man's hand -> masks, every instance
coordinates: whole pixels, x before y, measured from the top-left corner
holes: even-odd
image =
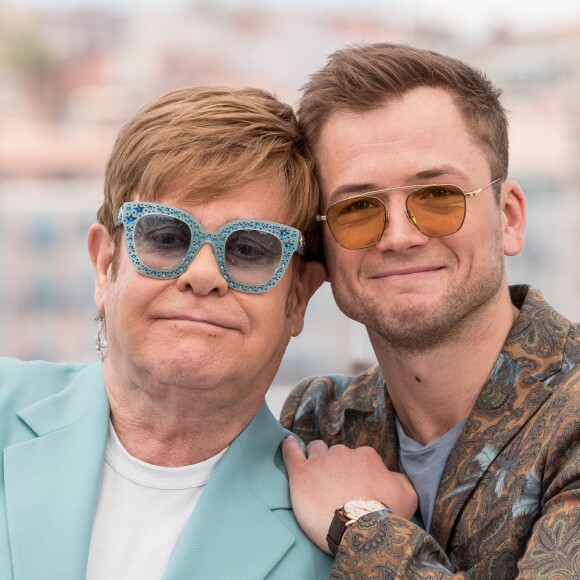
[[[289,475],[291,498],[295,515],[303,530],[318,547],[330,554],[326,538],[335,510],[350,500],[361,498],[378,500],[400,516],[410,519],[417,509],[417,495],[412,485],[406,476],[388,470],[377,452],[371,447],[363,447],[351,449],[343,445],[337,445],[330,448],[321,440],[313,441],[307,446],[307,458],[295,437],[288,437],[283,443],[283,455]]]

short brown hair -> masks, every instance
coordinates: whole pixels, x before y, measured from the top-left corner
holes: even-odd
[[[298,116],[311,147],[315,149],[325,124],[333,113],[341,111],[366,112],[376,109],[416,88],[423,87],[443,88],[453,96],[467,126],[488,158],[492,179],[507,179],[509,157],[508,144],[508,123],[506,113],[500,101],[501,91],[481,72],[459,60],[445,55],[400,44],[378,43],[348,47],[337,51],[330,55],[326,65],[312,76],[303,88],[303,94],[298,110]]]
[[[305,231],[312,222],[318,205],[318,189],[313,174],[313,160],[292,108],[265,91],[253,88],[235,89],[212,87],[194,87],[173,91],[141,109],[120,131],[106,166],[104,201],[97,214],[98,221],[105,226],[118,243],[120,233],[115,231],[115,216],[123,203],[137,197],[142,200],[155,201],[174,190],[188,201],[203,201],[217,197],[226,191],[264,177],[282,176],[287,187],[289,214],[287,224]],[[119,244],[115,243],[116,254]]]

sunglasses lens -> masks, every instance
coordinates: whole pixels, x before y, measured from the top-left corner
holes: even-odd
[[[340,245],[348,249],[357,249],[372,246],[379,241],[385,228],[386,220],[385,208],[380,200],[370,197],[360,197],[343,200],[334,204],[327,211],[327,221],[332,234]]]
[[[241,284],[254,285],[262,284],[272,277],[280,265],[283,253],[281,240],[273,234],[263,231],[251,229],[234,230],[227,238],[225,246],[225,261],[228,274],[237,282]]]
[[[191,232],[188,225],[180,219],[175,217],[155,214],[140,216],[135,226],[134,234],[135,250],[140,260],[146,267],[156,270],[169,271],[180,266],[187,255],[191,240]]]
[[[462,226],[465,216],[465,196],[460,188],[446,185],[444,186],[431,186],[418,189],[407,198],[407,208],[417,228],[426,236],[445,236],[457,232]]]

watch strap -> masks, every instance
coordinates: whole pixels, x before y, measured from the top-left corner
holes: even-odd
[[[339,545],[346,530],[347,524],[349,521],[344,515],[341,507],[336,510],[326,538],[328,546],[332,555],[336,555]]]
[[[336,509],[326,538],[329,549],[332,555],[336,555],[339,546],[346,530],[348,526],[352,524],[364,515],[378,511],[385,510],[391,512],[390,508],[380,502],[373,500],[364,500],[353,500]],[[353,511],[353,504],[362,503],[367,505],[363,507],[359,505],[357,510]]]

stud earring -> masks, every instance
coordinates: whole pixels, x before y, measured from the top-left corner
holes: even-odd
[[[100,362],[103,362],[105,353],[102,351],[108,347],[108,342],[106,336],[106,321],[104,313],[100,313],[96,331],[95,340],[95,350],[97,351],[97,355]]]

